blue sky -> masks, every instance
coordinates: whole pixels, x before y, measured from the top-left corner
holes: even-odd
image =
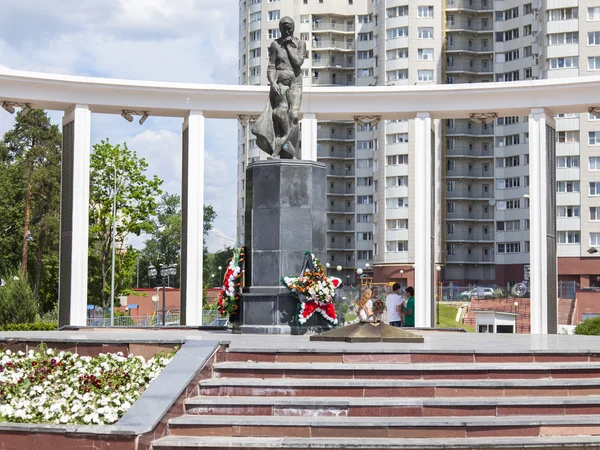
[[[204,83],[236,84],[237,80],[238,0],[0,0],[0,67],[20,70],[115,78]],[[148,175],[156,174],[164,181],[163,188],[166,192],[181,194],[181,119],[149,118],[141,127],[135,119],[131,124],[118,116],[93,114],[92,119],[92,145],[109,136],[112,143],[125,142],[149,163]],[[209,249],[214,251],[232,243],[235,238],[237,145],[236,122],[232,120],[208,120],[206,126],[205,185],[205,203],[212,204],[218,214],[214,230],[209,239]],[[15,119],[9,114],[0,109],[0,135],[11,128]],[[63,112],[49,112],[53,122],[60,125]],[[144,238],[133,237],[130,241],[135,247],[142,247]]]

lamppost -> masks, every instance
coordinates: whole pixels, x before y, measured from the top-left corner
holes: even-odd
[[[112,256],[111,279],[111,312],[110,317],[111,327],[114,327],[114,301],[115,291],[114,287],[115,279],[115,251],[116,229],[116,212],[117,208],[116,204],[117,196],[117,170],[116,165],[113,161],[112,165],[114,169],[114,180],[113,196],[112,219]]]
[[[170,276],[175,276],[177,272],[176,264],[165,265],[163,263],[160,267],[159,271],[152,265],[148,267],[148,276],[152,279],[156,279],[159,272],[160,274],[161,282],[163,294],[162,303],[162,325],[165,326],[166,324],[166,287]]]
[[[442,292],[441,283],[439,280],[441,268],[441,266],[437,265],[435,266],[435,270],[437,273],[437,277],[440,288],[439,291],[437,298],[437,325],[440,325],[440,297],[442,296]]]
[[[222,283],[223,282],[222,273],[221,275],[222,267],[223,266],[218,266],[218,270],[219,280],[218,278],[219,283]]]

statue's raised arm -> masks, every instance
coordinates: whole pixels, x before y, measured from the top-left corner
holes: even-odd
[[[299,121],[298,117],[302,98],[302,72],[301,67],[306,57],[306,43],[293,36],[295,26],[293,20],[289,17],[285,17],[280,20],[279,26],[281,36],[273,41],[269,48],[269,63],[266,75],[270,85],[269,101],[265,109],[252,128],[252,132],[257,138],[257,146],[274,158],[300,158],[299,139]]]

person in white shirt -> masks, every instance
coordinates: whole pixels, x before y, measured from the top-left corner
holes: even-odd
[[[398,283],[394,283],[392,287],[392,293],[387,296],[386,300],[387,320],[390,325],[396,327],[402,327],[402,318],[400,313],[400,309],[402,301],[402,299],[399,294],[401,287]]]

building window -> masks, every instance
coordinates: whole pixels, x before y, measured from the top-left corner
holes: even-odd
[[[271,39],[277,39],[281,37],[281,33],[279,29],[269,29],[268,32],[268,38]]]
[[[600,56],[596,56],[598,57],[588,57],[588,70],[600,70]]]
[[[423,82],[432,82],[434,81],[433,74],[433,70],[418,70],[418,81]]]
[[[589,195],[592,196],[600,196],[600,182],[590,182],[589,185]]]
[[[498,243],[497,246],[497,253],[501,254],[510,253],[520,253],[520,242],[509,242],[505,243]]]
[[[578,7],[573,7],[571,8],[566,8],[554,9],[548,10],[548,21],[558,21],[574,19],[578,19]]]
[[[386,72],[387,81],[394,81],[408,79],[408,69],[398,69],[400,70],[395,70]]]
[[[261,19],[261,13],[260,11],[255,13],[250,14],[250,23],[260,21]]]
[[[397,48],[399,49],[388,50],[386,53],[386,59],[389,60],[393,60],[397,59],[408,58],[408,48]]]
[[[371,260],[373,257],[373,251],[367,250],[358,250],[357,253],[357,259],[362,260]]]
[[[363,42],[369,41],[373,39],[373,33],[371,32],[368,32],[364,33],[358,33],[358,41]]]
[[[373,237],[372,233],[370,232],[358,232],[357,235],[357,241],[372,241]]]
[[[392,219],[390,220],[386,220],[386,229],[389,230],[401,230],[408,229],[408,219]]]
[[[557,231],[557,242],[560,244],[580,244],[580,231]]]
[[[548,64],[551,70],[552,69],[574,68],[578,68],[578,57],[562,57],[558,58],[548,58]],[[591,59],[595,58],[588,58],[588,62]],[[600,58],[599,61],[600,63]]]
[[[408,185],[408,176],[394,176],[392,177],[386,177],[386,188],[397,187],[407,187]]]
[[[300,23],[310,23],[310,15],[301,15],[300,18]]]
[[[407,37],[408,35],[408,27],[399,27],[395,28],[391,28],[386,31],[386,38],[389,39],[395,39],[401,37]]]
[[[391,165],[395,165],[408,164],[408,155],[390,155],[386,156],[386,165],[390,166]]]
[[[597,132],[591,131],[588,133],[589,139],[589,145],[600,145],[600,131]]]
[[[403,16],[408,16],[408,5],[404,5],[402,6],[387,8],[386,11],[387,18],[391,18]]]
[[[408,198],[400,197],[395,197],[393,198],[387,198],[386,201],[386,208],[391,209],[404,208],[408,207]]]
[[[548,35],[548,45],[552,46],[553,45],[560,45],[565,44],[578,43],[578,32],[568,32],[564,33],[557,33]]]
[[[373,204],[373,196],[369,195],[370,196],[357,196],[357,204]]]
[[[589,208],[590,214],[590,221],[600,221],[600,207],[591,207]]]
[[[579,132],[578,130],[575,130],[571,131],[560,131],[558,132],[557,141],[560,143],[574,143],[579,142],[580,137]]]
[[[578,181],[557,181],[557,192],[560,193],[567,193],[580,192],[580,182]]]
[[[373,58],[373,50],[370,50],[366,51],[358,51],[357,54],[357,59],[360,60],[370,59]]]
[[[386,241],[386,251],[389,252],[408,252],[408,242],[406,241]]]
[[[575,205],[573,206],[561,206],[557,207],[557,217],[563,218],[576,217],[580,217],[580,207]]]
[[[580,167],[580,160],[579,156],[562,156],[556,158],[557,168],[567,168]]]
[[[600,171],[600,157],[589,157],[589,170],[592,171]]]
[[[418,30],[418,39],[432,39],[434,38],[433,33],[433,28],[429,27],[419,27]]]
[[[373,75],[373,68],[368,68],[366,69],[358,69],[357,72],[357,77],[359,78],[363,78],[372,77]]]
[[[433,18],[434,16],[434,7],[432,6],[418,6],[418,17],[423,18]]]
[[[425,48],[423,49],[418,49],[418,60],[433,60],[433,52],[434,52],[433,48]]]
[[[600,7],[588,7],[587,10],[587,20],[590,21],[596,21],[600,20]]]
[[[596,232],[590,232],[589,237],[590,235],[590,241],[589,239],[590,245],[591,246],[600,246],[600,233]]]

